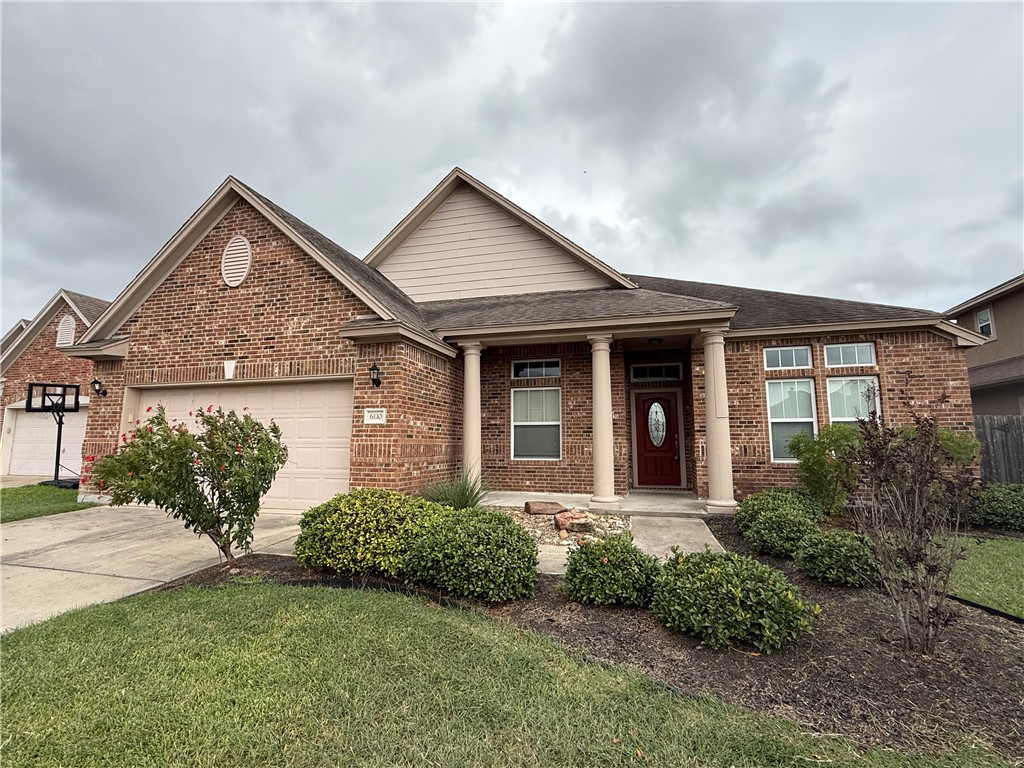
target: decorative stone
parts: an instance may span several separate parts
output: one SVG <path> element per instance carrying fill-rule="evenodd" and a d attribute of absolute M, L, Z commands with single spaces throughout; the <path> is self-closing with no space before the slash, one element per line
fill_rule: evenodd
<path fill-rule="evenodd" d="M 525 513 L 531 515 L 544 515 L 553 516 L 567 510 L 564 506 L 557 502 L 545 501 L 527 501 L 525 504 Z"/>
<path fill-rule="evenodd" d="M 594 521 L 586 517 L 574 518 L 569 521 L 567 526 L 567 530 L 572 533 L 592 533 L 595 529 L 595 525 Z"/>
<path fill-rule="evenodd" d="M 572 514 L 569 510 L 564 510 L 554 515 L 554 524 L 557 531 L 564 531 L 572 519 Z"/>
<path fill-rule="evenodd" d="M 558 535 L 559 539 L 564 541 L 568 539 L 568 533 L 566 530 L 562 529 L 558 531 Z"/>

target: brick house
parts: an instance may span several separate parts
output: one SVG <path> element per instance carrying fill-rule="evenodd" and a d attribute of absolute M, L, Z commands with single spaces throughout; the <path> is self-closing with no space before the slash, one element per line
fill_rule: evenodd
<path fill-rule="evenodd" d="M 948 395 L 937 414 L 944 425 L 969 430 L 972 418 L 964 351 L 982 339 L 929 311 L 621 274 L 457 167 L 361 260 L 233 177 L 227 179 L 127 287 L 68 355 L 91 359 L 108 395 L 91 403 L 84 452 L 102 455 L 153 405 L 163 402 L 175 419 L 212 404 L 249 409 L 282 425 L 291 456 L 265 502 L 267 506 L 302 509 L 350 487 L 381 486 L 411 492 L 465 468 L 497 489 L 590 493 L 592 508 L 616 508 L 620 497 L 636 488 L 676 489 L 697 494 L 713 510 L 731 510 L 737 496 L 792 479 L 794 464 L 785 447 L 790 435 L 878 407 L 887 419 L 905 419 L 900 393 L 918 401 Z"/>
<path fill-rule="evenodd" d="M 89 359 L 69 358 L 62 351 L 75 343 L 108 306 L 109 302 L 67 290 L 60 290 L 32 320 L 21 320 L 4 335 L 0 347 L 0 460 L 0 475 L 52 475 L 56 453 L 56 426 L 51 414 L 24 412 L 29 382 L 77 384 L 80 388 L 80 412 L 66 414 L 62 438 L 61 460 L 62 476 L 74 476 L 80 472 L 93 363 Z"/>

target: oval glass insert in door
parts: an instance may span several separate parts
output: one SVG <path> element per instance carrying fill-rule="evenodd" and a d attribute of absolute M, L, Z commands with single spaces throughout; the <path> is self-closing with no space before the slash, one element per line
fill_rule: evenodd
<path fill-rule="evenodd" d="M 666 433 L 666 415 L 660 403 L 654 402 L 650 407 L 647 419 L 648 425 L 648 434 L 651 441 L 655 447 L 661 447 L 665 441 Z"/>

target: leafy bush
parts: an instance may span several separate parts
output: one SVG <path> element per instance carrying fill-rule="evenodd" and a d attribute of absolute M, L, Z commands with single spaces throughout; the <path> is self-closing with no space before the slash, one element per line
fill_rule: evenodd
<path fill-rule="evenodd" d="M 760 514 L 747 529 L 744 536 L 753 548 L 760 553 L 780 557 L 791 558 L 804 537 L 818 531 L 816 523 L 801 509 L 794 507 L 783 507 L 775 509 L 770 509 Z"/>
<path fill-rule="evenodd" d="M 569 553 L 564 577 L 566 592 L 572 600 L 582 603 L 609 604 L 619 604 L 646 608 L 650 606 L 655 582 L 660 572 L 660 565 L 657 558 L 642 551 L 634 545 L 631 533 L 625 533 L 594 541 L 583 541 Z"/>
<path fill-rule="evenodd" d="M 856 426 L 842 423 L 823 426 L 815 437 L 801 431 L 789 441 L 789 448 L 799 461 L 797 477 L 809 496 L 826 515 L 833 515 L 842 511 L 849 493 L 848 488 L 855 486 L 857 475 L 857 465 L 851 461 L 850 452 L 859 442 L 859 431 Z"/>
<path fill-rule="evenodd" d="M 825 512 L 811 497 L 808 491 L 802 488 L 777 487 L 749 495 L 742 500 L 736 510 L 734 518 L 741 532 L 745 532 L 761 514 L 769 510 L 792 509 L 804 512 L 811 520 L 824 520 Z"/>
<path fill-rule="evenodd" d="M 421 499 L 412 499 L 400 493 L 381 489 L 362 489 L 338 496 L 305 512 L 300 522 L 300 533 L 295 544 L 296 559 L 306 567 L 331 569 L 339 573 L 375 575 L 397 578 L 404 576 L 408 546 L 415 530 L 435 519 L 451 514 L 449 509 Z"/>
<path fill-rule="evenodd" d="M 747 643 L 764 652 L 770 653 L 809 629 L 821 608 L 804 603 L 797 589 L 781 572 L 751 558 L 731 553 L 705 552 L 686 555 L 675 553 L 665 566 L 655 588 L 652 609 L 658 620 L 666 626 L 699 637 L 702 646 L 717 649 L 735 642 Z"/>
<path fill-rule="evenodd" d="M 87 455 L 82 480 L 95 482 L 101 490 L 110 494 L 112 506 L 128 504 L 152 504 L 184 523 L 186 528 L 213 541 L 229 565 L 235 565 L 233 547 L 249 552 L 260 503 L 287 459 L 288 451 L 281 441 L 281 429 L 272 422 L 267 427 L 246 412 L 242 416 L 211 406 L 195 415 L 196 432 L 192 432 L 182 423 L 168 423 L 164 406 L 160 405 L 145 423 L 136 420 L 136 430 L 121 435 L 122 447 L 94 462 L 94 457 Z"/>
<path fill-rule="evenodd" d="M 455 509 L 466 509 L 476 507 L 487 493 L 488 489 L 481 479 L 463 470 L 457 476 L 426 487 L 419 494 L 421 498 Z"/>
<path fill-rule="evenodd" d="M 491 602 L 500 602 L 530 596 L 535 586 L 539 550 L 531 536 L 507 514 L 499 511 L 476 508 L 451 512 L 447 515 L 434 518 L 415 532 L 408 551 L 408 575 L 412 580 L 435 585 L 454 594 L 482 599 Z"/>
<path fill-rule="evenodd" d="M 970 513 L 971 524 L 975 526 L 1017 531 L 1024 531 L 1024 484 L 997 484 L 978 489 L 973 494 Z"/>
<path fill-rule="evenodd" d="M 800 571 L 816 580 L 840 586 L 861 587 L 877 582 L 878 577 L 876 565 L 870 549 L 862 537 L 846 531 L 813 532 L 804 537 L 797 548 L 795 555 L 796 564 Z"/>

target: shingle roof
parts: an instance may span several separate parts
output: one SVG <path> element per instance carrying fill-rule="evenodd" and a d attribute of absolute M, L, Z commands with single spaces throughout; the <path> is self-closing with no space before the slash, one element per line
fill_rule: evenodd
<path fill-rule="evenodd" d="M 942 314 L 926 310 L 838 299 L 672 279 L 668 278 L 637 275 L 626 275 L 643 288 L 666 293 L 728 303 L 740 308 L 730 324 L 731 329 L 742 330 L 822 324 L 890 321 L 894 322 L 921 319 L 942 320 Z"/>
<path fill-rule="evenodd" d="M 64 289 L 63 290 L 64 294 L 74 303 L 75 307 L 87 321 L 91 326 L 112 302 Z"/>
<path fill-rule="evenodd" d="M 1019 356 L 971 367 L 968 370 L 970 385 L 973 388 L 1012 382 L 1016 380 L 1024 381 L 1024 354 Z"/>
<path fill-rule="evenodd" d="M 290 227 L 304 238 L 321 253 L 337 265 L 340 270 L 354 282 L 365 287 L 400 321 L 415 328 L 425 330 L 422 318 L 414 302 L 387 278 L 339 245 L 283 208 L 240 181 L 240 185 L 269 208 Z"/>
<path fill-rule="evenodd" d="M 669 314 L 684 314 L 734 310 L 730 303 L 640 289 L 608 288 L 604 289 L 558 291 L 511 295 L 505 295 L 421 302 L 418 306 L 427 327 L 432 330 L 477 327 L 492 327 L 513 324 L 544 323 L 641 317 Z"/>

